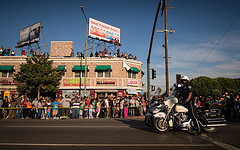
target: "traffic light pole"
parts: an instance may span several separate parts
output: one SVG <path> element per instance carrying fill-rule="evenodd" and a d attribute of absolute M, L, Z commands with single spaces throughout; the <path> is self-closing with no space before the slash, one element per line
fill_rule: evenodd
<path fill-rule="evenodd" d="M 148 56 L 147 61 L 147 99 L 150 100 L 150 62 L 151 52 L 153 40 L 154 35 L 155 31 L 156 24 L 158 16 L 159 10 L 160 10 L 161 2 L 163 0 L 159 0 L 159 3 L 155 17 L 155 19 L 152 32 L 150 44 Z"/>

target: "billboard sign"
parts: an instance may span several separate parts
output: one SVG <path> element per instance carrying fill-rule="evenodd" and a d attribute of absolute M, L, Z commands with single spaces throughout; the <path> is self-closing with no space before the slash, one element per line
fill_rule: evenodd
<path fill-rule="evenodd" d="M 19 41 L 17 47 L 20 47 L 34 43 L 39 42 L 40 38 L 40 32 L 41 26 L 41 22 L 38 22 L 34 24 L 21 30 L 20 29 Z"/>
<path fill-rule="evenodd" d="M 108 42 L 111 41 L 120 43 L 120 28 L 115 27 L 111 25 L 107 24 L 92 18 L 89 18 L 89 36 L 93 38 L 99 38 L 97 39 L 108 41 Z"/>

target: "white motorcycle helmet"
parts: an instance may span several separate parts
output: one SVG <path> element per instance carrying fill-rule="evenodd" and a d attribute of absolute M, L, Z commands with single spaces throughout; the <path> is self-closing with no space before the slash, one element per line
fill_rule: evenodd
<path fill-rule="evenodd" d="M 181 78 L 182 82 L 183 80 L 188 81 L 189 81 L 189 78 L 186 76 L 182 76 Z"/>

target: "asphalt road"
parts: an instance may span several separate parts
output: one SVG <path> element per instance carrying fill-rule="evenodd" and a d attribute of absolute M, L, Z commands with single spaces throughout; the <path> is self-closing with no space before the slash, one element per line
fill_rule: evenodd
<path fill-rule="evenodd" d="M 203 133 L 200 135 L 195 136 L 183 131 L 170 131 L 163 133 L 157 133 L 151 128 L 145 126 L 143 118 L 129 118 L 127 119 L 94 119 L 90 120 L 86 119 L 82 120 L 79 119 L 75 120 L 0 120 L 0 149 L 26 149 L 24 150 L 33 149 L 100 149 L 108 150 L 117 149 L 168 149 L 192 149 L 196 150 L 205 149 L 211 150 L 236 149 L 240 149 L 240 123 L 229 123 L 227 127 L 219 128 L 215 133 Z"/>

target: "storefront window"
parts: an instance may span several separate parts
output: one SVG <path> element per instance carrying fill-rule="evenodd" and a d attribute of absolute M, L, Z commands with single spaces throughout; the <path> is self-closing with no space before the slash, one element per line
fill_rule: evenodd
<path fill-rule="evenodd" d="M 82 72 L 75 72 L 75 77 L 80 77 L 81 73 Z"/>
<path fill-rule="evenodd" d="M 2 71 L 4 72 L 0 72 L 2 73 L 2 77 L 7 77 L 7 72 L 6 71 Z"/>
<path fill-rule="evenodd" d="M 108 70 L 104 71 L 98 71 L 97 73 L 97 77 L 111 77 L 111 70 Z"/>
<path fill-rule="evenodd" d="M 75 73 L 75 77 L 78 77 L 78 79 L 81 75 L 81 77 L 85 77 L 85 72 L 84 71 L 78 72 L 80 71 L 76 72 Z M 88 76 L 88 71 L 87 73 L 87 78 Z"/>
<path fill-rule="evenodd" d="M 131 78 L 131 72 L 128 72 L 128 78 Z"/>
<path fill-rule="evenodd" d="M 13 77 L 13 72 L 11 71 L 10 70 L 8 78 L 9 77 Z"/>
<path fill-rule="evenodd" d="M 136 79 L 136 73 L 132 73 L 132 78 L 135 79 Z"/>
<path fill-rule="evenodd" d="M 82 77 L 85 77 L 85 72 L 84 70 L 83 72 L 80 73 L 82 73 Z M 86 77 L 88 77 L 88 73 L 87 71 L 87 76 Z"/>
<path fill-rule="evenodd" d="M 105 71 L 105 77 L 111 77 L 111 72 L 112 71 L 109 70 Z"/>
<path fill-rule="evenodd" d="M 98 71 L 97 73 L 97 77 L 103 77 L 103 71 Z"/>
<path fill-rule="evenodd" d="M 137 73 L 133 72 L 128 72 L 128 78 L 136 79 L 137 77 Z"/>

